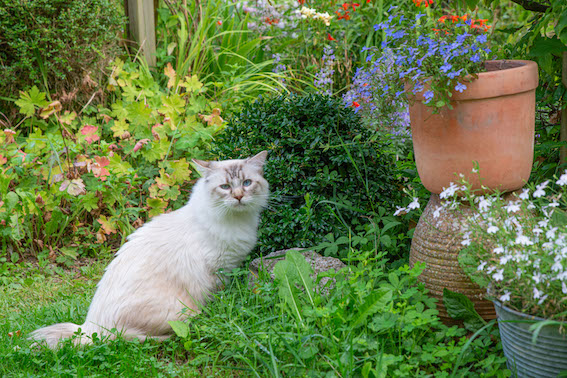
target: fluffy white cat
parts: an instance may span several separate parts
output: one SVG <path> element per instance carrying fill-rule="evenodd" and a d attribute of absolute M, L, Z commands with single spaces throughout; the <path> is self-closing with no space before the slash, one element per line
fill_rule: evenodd
<path fill-rule="evenodd" d="M 167 321 L 182 319 L 197 312 L 199 307 L 221 282 L 218 273 L 219 269 L 230 270 L 240 265 L 255 245 L 260 212 L 266 206 L 269 194 L 268 184 L 263 175 L 263 166 L 268 152 L 264 151 L 249 159 L 218 161 L 194 161 L 203 175 L 194 186 L 188 203 L 176 211 L 158 216 L 131 234 L 107 268 L 98 285 L 84 324 L 62 323 L 38 329 L 31 333 L 30 338 L 39 342 L 45 341 L 49 347 L 55 348 L 61 339 L 69 338 L 80 329 L 83 335 L 75 340 L 80 343 L 91 343 L 91 334 L 106 335 L 114 328 L 126 338 L 150 338 L 165 339 L 173 333 Z M 182 310 L 187 307 L 191 310 L 189 314 L 182 315 Z"/>

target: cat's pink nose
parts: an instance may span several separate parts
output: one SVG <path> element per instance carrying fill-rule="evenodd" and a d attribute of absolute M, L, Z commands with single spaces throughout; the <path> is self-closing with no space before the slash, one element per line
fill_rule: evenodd
<path fill-rule="evenodd" d="M 241 194 L 236 195 L 232 196 L 239 201 L 241 201 L 241 200 L 243 197 L 243 195 Z"/>

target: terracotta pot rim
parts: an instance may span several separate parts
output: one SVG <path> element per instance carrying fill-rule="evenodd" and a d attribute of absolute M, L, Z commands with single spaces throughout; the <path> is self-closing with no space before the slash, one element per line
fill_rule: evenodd
<path fill-rule="evenodd" d="M 476 79 L 472 76 L 467 76 L 461 79 L 462 83 L 466 85 L 467 89 L 462 92 L 452 91 L 452 95 L 451 102 L 455 101 L 459 101 L 483 99 L 518 94 L 534 90 L 539 86 L 538 73 L 538 67 L 536 62 L 528 60 L 491 60 L 483 62 L 485 66 L 507 66 L 501 69 L 497 69 L 478 73 Z M 425 90 L 414 95 L 415 100 L 422 101 Z M 487 91 L 483 83 L 489 79 L 492 83 L 492 89 Z M 409 86 L 406 86 L 406 90 L 409 90 Z"/>

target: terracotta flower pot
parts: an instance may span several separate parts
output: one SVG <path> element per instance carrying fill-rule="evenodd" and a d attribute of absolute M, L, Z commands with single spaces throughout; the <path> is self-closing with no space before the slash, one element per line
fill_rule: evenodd
<path fill-rule="evenodd" d="M 485 61 L 486 72 L 480 73 L 477 79 L 466 83 L 467 88 L 463 93 L 453 92 L 452 110 L 444 108 L 437 114 L 432 114 L 430 108 L 416 100 L 410 108 L 410 116 L 414 149 L 418 173 L 425 187 L 433 193 L 439 193 L 452 182 L 456 182 L 459 174 L 464 174 L 475 190 L 484 185 L 491 189 L 510 191 L 521 188 L 529 178 L 533 161 L 535 117 L 535 90 L 538 85 L 538 73 L 537 64 L 531 61 L 518 60 L 514 61 Z M 475 161 L 479 163 L 480 175 L 471 173 Z M 418 93 L 417 100 L 421 99 Z"/>

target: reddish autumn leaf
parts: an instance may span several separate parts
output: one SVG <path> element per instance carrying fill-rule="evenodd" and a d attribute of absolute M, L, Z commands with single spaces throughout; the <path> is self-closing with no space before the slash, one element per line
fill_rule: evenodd
<path fill-rule="evenodd" d="M 100 140 L 100 138 L 98 134 L 97 135 L 98 128 L 97 126 L 89 125 L 85 125 L 81 130 L 81 134 L 85 135 L 86 136 L 85 141 L 90 144 L 91 144 L 96 141 Z"/>
<path fill-rule="evenodd" d="M 134 147 L 133 152 L 137 152 L 139 150 L 151 140 L 148 139 L 141 139 L 143 140 L 139 140 Z"/>
<path fill-rule="evenodd" d="M 6 163 L 7 162 L 7 158 L 5 157 L 1 154 L 0 155 L 0 165 L 2 165 Z"/>
<path fill-rule="evenodd" d="M 168 63 L 164 69 L 164 73 L 169 79 L 167 84 L 167 88 L 171 88 L 175 85 L 176 79 L 176 73 L 171 64 L 172 63 Z"/>
<path fill-rule="evenodd" d="M 90 168 L 93 173 L 95 177 L 100 177 L 101 181 L 105 181 L 106 177 L 110 175 L 110 173 L 105 167 L 109 165 L 110 161 L 108 157 L 97 157 L 99 156 L 95 157 L 95 163 L 90 166 Z"/>

